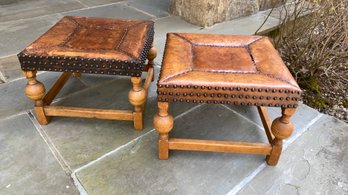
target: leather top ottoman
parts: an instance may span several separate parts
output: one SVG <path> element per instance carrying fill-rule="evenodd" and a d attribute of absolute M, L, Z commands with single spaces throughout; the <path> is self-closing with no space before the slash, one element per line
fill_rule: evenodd
<path fill-rule="evenodd" d="M 60 116 L 123 120 L 130 120 L 134 122 L 135 129 L 140 130 L 143 128 L 142 114 L 146 100 L 147 89 L 153 79 L 154 72 L 153 66 L 157 51 L 153 46 L 154 30 L 154 21 L 83 17 L 75 16 L 66 16 L 35 41 L 18 54 L 18 57 L 23 71 L 28 80 L 25 90 L 27 96 L 36 102 L 34 109 L 40 124 L 49 124 L 49 116 Z M 129 101 L 134 107 L 134 111 L 128 110 L 108 110 L 88 108 L 82 108 L 59 106 L 50 106 L 51 102 L 61 89 L 72 73 L 77 77 L 82 73 L 130 76 L 133 87 L 129 92 L 128 97 Z M 58 79 L 54 86 L 47 93 L 43 84 L 36 80 L 36 71 L 50 71 L 63 72 L 62 76 Z M 144 72 L 148 72 L 147 77 L 143 86 L 141 86 L 142 80 L 140 75 Z"/>
<path fill-rule="evenodd" d="M 168 35 L 161 73 L 158 83 L 158 101 L 183 101 L 188 102 L 233 104 L 263 106 L 296 107 L 300 98 L 301 90 L 274 48 L 268 38 L 259 36 L 213 35 L 183 34 L 172 33 Z"/>
<path fill-rule="evenodd" d="M 98 74 L 140 76 L 144 68 L 144 64 L 153 41 L 154 29 L 154 22 L 152 21 L 117 19 L 95 18 L 72 16 L 66 16 L 39 38 L 17 55 L 21 64 L 22 70 L 37 70 L 67 72 L 74 72 Z"/>
<path fill-rule="evenodd" d="M 168 159 L 168 150 L 193 150 L 266 154 L 268 164 L 273 165 L 277 163 L 281 151 L 282 139 L 289 137 L 294 129 L 289 119 L 294 113 L 301 96 L 301 90 L 267 37 L 257 36 L 219 35 L 176 33 L 168 33 L 160 76 L 158 82 L 158 103 L 159 111 L 154 120 L 155 127 L 159 133 L 159 159 Z M 270 144 L 258 143 L 240 143 L 203 140 L 178 139 L 170 138 L 168 134 L 173 126 L 173 117 L 168 113 L 169 103 L 177 101 L 181 102 L 227 104 L 257 106 Z M 282 107 L 282 115 L 271 123 L 264 107 Z"/>

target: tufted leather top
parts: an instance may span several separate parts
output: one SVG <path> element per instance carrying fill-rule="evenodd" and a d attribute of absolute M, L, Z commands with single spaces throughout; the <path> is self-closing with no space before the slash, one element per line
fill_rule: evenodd
<path fill-rule="evenodd" d="M 158 101 L 174 101 L 218 103 L 229 103 L 245 105 L 296 107 L 300 98 L 301 90 L 280 57 L 267 37 L 257 36 L 217 35 L 180 33 L 168 33 L 160 77 L 158 83 Z"/>
<path fill-rule="evenodd" d="M 80 72 L 104 74 L 116 74 L 123 75 L 140 76 L 143 69 L 147 54 L 152 44 L 154 31 L 153 25 L 153 21 L 117 19 L 95 18 L 71 16 L 66 16 L 39 38 L 17 55 L 19 59 L 23 70 L 38 70 L 61 71 Z"/>

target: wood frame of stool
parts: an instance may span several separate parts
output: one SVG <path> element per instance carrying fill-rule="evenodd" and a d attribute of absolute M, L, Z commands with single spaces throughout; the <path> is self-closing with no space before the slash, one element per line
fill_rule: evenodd
<path fill-rule="evenodd" d="M 154 118 L 154 125 L 159 134 L 158 143 L 158 151 L 159 159 L 164 160 L 168 159 L 169 155 L 169 150 L 182 150 L 199 151 L 222 152 L 231 152 L 251 154 L 262 154 L 266 155 L 266 161 L 268 165 L 275 166 L 278 162 L 282 149 L 282 140 L 288 138 L 292 133 L 294 128 L 290 120 L 291 116 L 296 112 L 296 108 L 282 108 L 282 116 L 275 119 L 272 123 L 265 107 L 258 106 L 258 111 L 264 127 L 269 143 L 238 142 L 217 141 L 207 140 L 183 139 L 173 138 L 169 138 L 169 133 L 172 129 L 174 124 L 174 119 L 168 112 L 169 106 L 169 102 L 158 102 L 158 112 Z"/>
<path fill-rule="evenodd" d="M 133 85 L 132 89 L 128 92 L 128 101 L 134 106 L 134 110 L 118 110 L 87 108 L 78 107 L 56 106 L 50 105 L 56 96 L 70 77 L 72 75 L 79 77 L 81 73 L 64 72 L 57 80 L 50 90 L 46 93 L 44 85 L 36 79 L 36 71 L 34 70 L 22 71 L 28 80 L 25 89 L 25 93 L 27 97 L 35 102 L 34 110 L 36 114 L 39 124 L 45 125 L 49 123 L 51 116 L 77 117 L 86 118 L 109 119 L 114 120 L 126 120 L 133 121 L 135 130 L 143 130 L 143 111 L 146 103 L 148 90 L 151 83 L 154 79 L 154 60 L 157 55 L 157 50 L 152 44 L 152 47 L 149 51 L 147 56 L 148 58 L 148 62 L 145 66 L 144 70 L 147 74 L 143 87 L 141 77 L 131 77 L 131 81 Z"/>

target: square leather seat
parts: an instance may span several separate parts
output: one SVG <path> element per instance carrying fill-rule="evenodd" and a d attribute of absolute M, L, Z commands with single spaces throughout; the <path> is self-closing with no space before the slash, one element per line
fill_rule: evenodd
<path fill-rule="evenodd" d="M 157 50 L 153 47 L 154 31 L 154 22 L 145 20 L 134 20 L 103 18 L 97 18 L 73 16 L 65 16 L 44 34 L 18 54 L 18 58 L 25 76 L 28 80 L 27 84 L 25 88 L 25 92 L 29 99 L 34 100 L 35 104 L 34 110 L 40 124 L 48 124 L 51 116 L 77 117 L 133 121 L 135 130 L 143 130 L 143 113 L 149 87 L 154 78 L 154 59 L 157 54 Z M 134 106 L 134 110 L 120 110 L 57 106 L 51 104 L 54 99 L 71 75 L 80 77 L 81 73 L 96 74 L 104 74 L 130 76 L 132 87 L 128 94 L 129 103 Z M 63 72 L 51 89 L 47 93 L 43 83 L 36 79 L 36 73 L 41 70 L 50 71 Z M 141 76 L 143 72 L 147 73 L 146 78 L 143 85 Z"/>
<path fill-rule="evenodd" d="M 300 98 L 301 90 L 267 37 L 257 36 L 217 35 L 189 34 L 185 33 L 168 33 L 161 73 L 158 83 L 158 101 L 175 101 L 217 103 L 229 104 L 229 103 L 245 105 L 268 106 L 296 107 Z"/>
<path fill-rule="evenodd" d="M 154 117 L 154 125 L 159 135 L 158 140 L 158 153 L 159 159 L 169 159 L 169 150 L 180 150 L 222 152 L 233 152 L 251 154 L 261 154 L 266 155 L 266 163 L 273 166 L 277 164 L 281 153 L 283 140 L 289 137 L 293 131 L 294 127 L 290 120 L 291 116 L 295 113 L 301 94 L 301 90 L 267 37 L 255 36 L 226 35 L 175 33 L 168 33 L 158 86 L 158 112 Z M 169 112 L 169 108 L 172 101 L 199 103 L 230 104 L 256 106 L 260 116 L 269 143 L 251 142 L 231 142 L 215 140 L 203 140 L 169 137 L 174 125 L 174 118 Z M 267 112 L 266 106 L 281 107 L 281 116 L 271 121 Z"/>
<path fill-rule="evenodd" d="M 18 55 L 22 70 L 38 70 L 68 72 L 118 75 L 139 76 L 144 69 L 144 64 L 147 58 L 147 54 L 151 47 L 153 41 L 154 27 L 153 21 L 119 19 L 95 18 L 72 16 L 66 16 L 38 39 L 21 52 Z"/>

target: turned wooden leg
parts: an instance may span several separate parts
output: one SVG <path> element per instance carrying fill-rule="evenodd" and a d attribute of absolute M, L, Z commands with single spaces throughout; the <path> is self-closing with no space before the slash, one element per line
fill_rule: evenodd
<path fill-rule="evenodd" d="M 272 149 L 271 154 L 266 157 L 266 161 L 268 165 L 270 165 L 275 166 L 278 162 L 280 155 L 282 151 L 282 145 L 283 139 L 289 138 L 292 133 L 294 128 L 293 125 L 290 120 L 291 116 L 295 113 L 296 109 L 297 108 L 282 108 L 282 116 L 277 118 L 272 122 L 271 129 L 272 133 L 275 137 L 272 141 Z"/>
<path fill-rule="evenodd" d="M 45 115 L 43 107 L 44 105 L 43 99 L 45 95 L 45 89 L 44 85 L 40 82 L 36 80 L 36 71 L 23 71 L 24 74 L 28 80 L 28 81 L 25 87 L 25 93 L 28 98 L 35 101 L 35 105 L 34 110 L 37 116 L 38 122 L 43 125 L 45 125 L 49 123 L 49 118 Z"/>
<path fill-rule="evenodd" d="M 133 88 L 129 91 L 128 96 L 129 101 L 134 107 L 133 118 L 134 116 L 134 128 L 137 130 L 142 130 L 143 128 L 143 119 L 142 115 L 143 109 L 142 109 L 144 104 L 146 100 L 146 91 L 142 88 L 141 83 L 142 82 L 141 77 L 131 77 L 131 81 L 133 85 Z"/>
<path fill-rule="evenodd" d="M 159 133 L 158 144 L 159 159 L 164 160 L 168 159 L 169 155 L 169 143 L 168 141 L 169 137 L 168 133 L 170 132 L 173 127 L 173 125 L 174 121 L 172 116 L 168 113 L 169 103 L 167 102 L 158 102 L 158 112 L 154 117 L 154 126 L 158 133 Z"/>
<path fill-rule="evenodd" d="M 148 53 L 147 57 L 148 59 L 148 67 L 153 67 L 154 65 L 154 59 L 156 58 L 157 54 L 157 49 L 155 48 L 153 43 L 152 42 L 152 46 Z M 153 74 L 152 81 L 154 81 L 155 71 Z"/>

